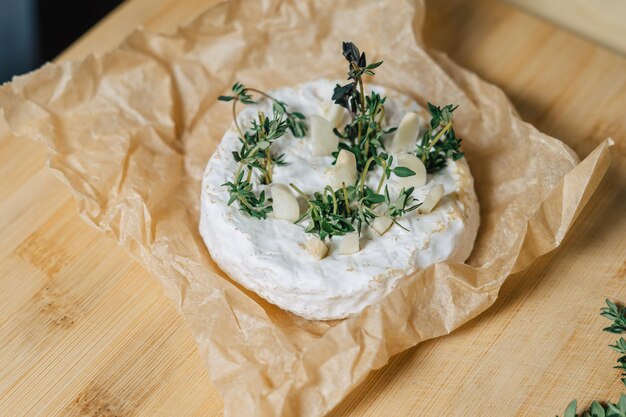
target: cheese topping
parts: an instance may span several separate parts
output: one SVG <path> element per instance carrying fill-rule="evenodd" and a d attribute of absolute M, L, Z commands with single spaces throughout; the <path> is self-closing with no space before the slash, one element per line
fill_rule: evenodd
<path fill-rule="evenodd" d="M 232 129 L 227 132 L 207 165 L 202 184 L 200 232 L 214 260 L 233 279 L 278 306 L 308 319 L 328 320 L 342 318 L 359 313 L 362 309 L 381 298 L 397 285 L 403 277 L 431 264 L 445 261 L 464 262 L 471 252 L 479 224 L 479 211 L 472 178 L 464 158 L 457 161 L 449 160 L 447 166 L 434 174 L 428 174 L 426 184 L 415 189 L 413 196 L 420 202 L 432 203 L 443 189 L 443 194 L 429 213 L 421 214 L 413 211 L 397 220 L 406 230 L 381 217 L 376 219 L 374 228 L 366 227 L 360 238 L 351 234 L 334 238 L 326 244 L 313 235 L 304 232 L 304 225 L 291 223 L 296 211 L 287 187 L 292 182 L 310 196 L 336 180 L 336 167 L 330 165 L 333 159 L 331 155 L 314 156 L 312 149 L 311 131 L 305 138 L 295 138 L 288 132 L 271 146 L 279 154 L 284 153 L 287 165 L 274 167 L 272 185 L 261 185 L 254 180 L 254 189 L 279 198 L 277 216 L 270 213 L 267 220 L 255 219 L 240 211 L 236 205 L 227 206 L 229 194 L 222 184 L 232 179 L 238 167 L 231 155 L 240 145 L 236 131 Z M 312 115 L 328 117 L 329 100 L 335 83 L 324 79 L 291 88 L 278 89 L 271 94 L 308 118 Z M 386 94 L 386 126 L 397 126 L 407 112 L 424 113 L 421 109 L 407 97 L 379 87 L 372 87 L 373 91 Z M 259 109 L 269 114 L 271 106 L 268 102 L 247 107 L 237 116 L 240 126 L 249 126 Z M 367 184 L 375 188 L 381 173 L 374 171 L 368 178 Z M 403 185 L 389 181 L 390 192 L 397 194 Z M 304 201 L 299 197 L 300 213 L 305 211 Z M 385 139 L 388 150 L 392 135 Z M 340 166 L 352 165 L 349 161 Z"/>

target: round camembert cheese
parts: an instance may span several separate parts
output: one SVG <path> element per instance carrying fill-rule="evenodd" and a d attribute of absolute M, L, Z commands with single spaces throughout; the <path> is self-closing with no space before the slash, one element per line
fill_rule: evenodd
<path fill-rule="evenodd" d="M 241 147 L 235 128 L 228 130 L 208 163 L 202 182 L 200 233 L 215 262 L 234 280 L 281 308 L 308 319 L 325 320 L 344 318 L 358 313 L 390 292 L 406 276 L 435 263 L 446 261 L 463 263 L 471 253 L 479 224 L 479 208 L 466 158 L 457 161 L 449 160 L 445 168 L 433 174 L 428 174 L 426 184 L 414 190 L 413 195 L 425 208 L 408 213 L 397 221 L 408 231 L 382 217 L 377 218 L 372 227 L 366 227 L 360 237 L 352 235 L 333 237 L 322 257 L 313 255 L 310 248 L 318 244 L 305 231 L 306 221 L 295 225 L 292 221 L 274 218 L 271 212 L 265 220 L 255 219 L 240 211 L 237 202 L 228 207 L 229 193 L 222 184 L 233 179 L 238 166 L 231 155 Z M 310 128 L 306 138 L 295 138 L 289 131 L 272 145 L 273 155 L 285 154 L 287 165 L 274 167 L 272 184 L 263 186 L 255 179 L 255 190 L 270 196 L 273 185 L 283 184 L 273 192 L 289 192 L 289 184 L 293 183 L 309 196 L 333 182 L 332 156 L 326 154 L 330 137 L 313 151 Z M 322 117 L 338 127 L 348 121 L 348 114 L 330 101 L 335 83 L 324 79 L 292 87 L 275 90 L 271 95 L 286 103 L 290 111 L 298 111 L 305 115 L 309 125 L 311 116 Z M 407 97 L 380 87 L 371 87 L 375 91 L 388 96 L 385 105 L 386 128 L 399 125 L 407 112 L 415 112 L 420 119 L 423 131 L 427 128 L 428 114 Z M 248 106 L 238 114 L 238 122 L 245 130 L 260 111 L 271 114 L 271 103 L 262 101 L 259 105 Z M 401 178 L 392 176 L 388 183 L 392 201 L 404 184 Z M 393 150 L 395 160 L 409 149 L 392 145 L 394 133 L 385 138 L 386 149 Z M 368 174 L 368 185 L 375 189 L 381 172 L 375 170 Z M 304 200 L 298 197 L 301 215 L 307 209 Z M 293 218 L 293 206 L 281 209 Z M 404 123 L 414 123 L 415 114 Z M 316 130 L 323 129 L 324 123 L 318 123 Z"/>

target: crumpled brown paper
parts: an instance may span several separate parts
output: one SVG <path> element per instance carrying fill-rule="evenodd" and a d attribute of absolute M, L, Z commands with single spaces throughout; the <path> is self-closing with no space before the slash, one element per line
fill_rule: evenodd
<path fill-rule="evenodd" d="M 75 193 L 83 218 L 114 237 L 157 276 L 190 325 L 215 385 L 223 394 L 226 416 L 320 416 L 327 413 L 374 369 L 381 367 L 395 354 L 429 338 L 445 335 L 492 305 L 504 280 L 559 244 L 596 187 L 610 163 L 610 140 L 603 143 L 580 164 L 569 147 L 520 120 L 502 91 L 451 62 L 446 56 L 424 50 L 419 34 L 425 6 L 402 1 L 331 1 L 268 0 L 264 1 L 232 1 L 212 8 L 174 35 L 158 35 L 138 30 L 117 51 L 75 62 L 47 66 L 0 88 L 0 105 L 11 128 L 18 135 L 40 140 L 50 147 L 50 166 L 59 171 Z M 473 173 L 481 206 L 481 226 L 472 256 L 466 264 L 437 264 L 409 277 L 387 297 L 355 317 L 335 322 L 310 322 L 283 311 L 236 285 L 213 263 L 198 233 L 200 179 L 206 163 L 231 121 L 229 109 L 215 100 L 236 80 L 267 90 L 324 77 L 343 79 L 345 70 L 339 47 L 342 40 L 353 40 L 373 61 L 384 59 L 375 82 L 404 92 L 422 103 L 459 103 L 455 124 Z"/>

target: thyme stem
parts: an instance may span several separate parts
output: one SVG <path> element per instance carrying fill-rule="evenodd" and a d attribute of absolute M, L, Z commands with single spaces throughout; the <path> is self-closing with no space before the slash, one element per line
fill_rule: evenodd
<path fill-rule="evenodd" d="M 362 79 L 362 76 L 358 76 L 358 82 L 360 93 L 360 112 L 362 116 L 365 112 L 365 104 L 364 87 Z M 356 140 L 356 144 L 359 145 L 361 141 L 362 131 L 362 121 L 358 121 L 357 128 L 358 128 L 358 132 Z M 360 68 L 356 62 L 352 60 L 351 65 L 354 71 L 356 72 L 360 70 Z M 358 117 L 358 115 L 355 116 Z"/>
<path fill-rule="evenodd" d="M 333 214 L 337 214 L 338 210 L 338 205 L 334 190 L 330 186 L 326 186 L 324 189 L 324 195 L 326 196 L 327 193 L 329 193 L 333 202 Z"/>
<path fill-rule="evenodd" d="M 383 159 L 382 163 L 383 167 L 383 171 L 381 175 L 381 178 L 377 187 L 376 193 L 379 194 L 382 189 L 382 187 L 384 183 L 386 172 L 388 167 L 386 162 Z"/>
<path fill-rule="evenodd" d="M 237 117 L 236 109 L 236 105 L 239 100 L 234 98 L 232 108 L 232 114 L 235 126 L 241 138 L 245 138 L 245 136 L 238 122 Z"/>
<path fill-rule="evenodd" d="M 367 161 L 363 170 L 361 174 L 360 183 L 361 193 L 364 194 L 365 190 L 365 178 L 369 169 L 369 167 L 374 158 L 372 155 Z"/>
<path fill-rule="evenodd" d="M 293 183 L 289 183 L 290 187 L 293 189 L 301 196 L 306 200 L 308 201 L 309 197 L 299 188 Z"/>
<path fill-rule="evenodd" d="M 249 91 L 257 93 L 269 99 L 274 102 L 278 103 L 282 103 L 281 101 L 276 98 L 262 91 L 255 88 L 251 88 L 247 87 L 245 91 Z M 292 112 L 289 112 L 286 108 L 284 112 L 288 115 L 292 115 Z"/>
<path fill-rule="evenodd" d="M 384 105 L 380 105 L 380 116 L 378 120 L 378 124 L 381 125 L 382 125 L 382 121 L 384 120 L 385 114 L 385 109 Z"/>
<path fill-rule="evenodd" d="M 262 91 L 255 88 L 246 87 L 245 91 L 251 91 L 259 94 L 264 96 L 269 99 L 276 102 L 280 101 L 278 100 L 272 96 Z"/>
<path fill-rule="evenodd" d="M 273 179 L 272 170 L 272 166 L 273 166 L 271 154 L 269 147 L 265 150 L 266 158 L 266 164 L 267 180 L 267 184 L 272 183 Z"/>
<path fill-rule="evenodd" d="M 435 144 L 442 138 L 444 134 L 448 132 L 452 125 L 452 121 L 448 121 L 444 126 L 428 144 L 427 147 L 422 155 L 422 161 L 425 161 L 430 151 Z"/>
<path fill-rule="evenodd" d="M 348 215 L 352 214 L 350 212 L 349 201 L 346 187 L 345 182 L 342 182 L 342 188 L 344 200 L 346 207 L 347 213 Z"/>
<path fill-rule="evenodd" d="M 361 193 L 364 194 L 365 192 L 365 178 L 371 164 L 375 159 L 374 155 L 368 159 L 365 165 L 364 169 L 361 174 L 360 183 Z M 385 173 L 387 170 L 387 164 L 385 160 L 381 160 L 382 166 L 382 174 L 377 187 L 376 193 L 379 194 L 384 184 L 385 178 Z"/>

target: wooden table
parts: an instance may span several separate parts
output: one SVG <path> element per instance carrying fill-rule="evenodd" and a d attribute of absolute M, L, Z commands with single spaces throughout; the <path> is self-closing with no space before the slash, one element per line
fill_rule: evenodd
<path fill-rule="evenodd" d="M 600 330 L 608 322 L 597 314 L 606 296 L 626 302 L 626 61 L 610 52 L 493 0 L 440 2 L 432 0 L 425 35 L 428 44 L 447 52 L 455 60 L 505 89 L 525 119 L 571 146 L 581 157 L 587 155 L 606 135 L 616 139 L 616 161 L 560 249 L 540 259 L 532 268 L 508 279 L 495 306 L 451 335 L 422 344 L 394 358 L 389 365 L 374 374 L 339 406 L 333 416 L 555 416 L 575 396 L 584 405 L 594 398 L 615 400 L 623 388 L 613 367 L 617 355 L 605 346 L 615 338 Z M 210 383 L 190 333 L 154 278 L 107 238 L 81 221 L 69 190 L 44 167 L 45 153 L 40 145 L 11 137 L 4 123 L 0 128 L 0 415 L 89 416 L 221 416 L 221 399 Z M 60 56 L 61 60 L 83 58 L 88 52 L 111 50 L 137 25 L 164 32 L 192 19 L 213 1 L 187 0 L 129 0 Z"/>

